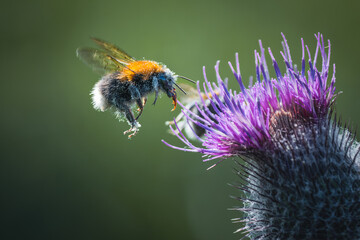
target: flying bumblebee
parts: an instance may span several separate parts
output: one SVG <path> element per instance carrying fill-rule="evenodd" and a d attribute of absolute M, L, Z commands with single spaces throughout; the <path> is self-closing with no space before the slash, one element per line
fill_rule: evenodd
<path fill-rule="evenodd" d="M 201 99 L 202 97 L 205 102 L 206 107 L 212 114 L 216 114 L 216 112 L 211 104 L 209 99 L 213 97 L 209 92 L 207 96 L 205 93 L 201 92 L 201 97 L 199 95 L 198 91 L 194 88 L 188 85 L 184 84 L 179 84 L 184 91 L 188 92 L 186 96 L 181 97 L 180 102 L 189 110 L 198 116 L 203 117 L 196 106 L 197 103 L 200 108 L 201 106 Z M 203 138 L 206 132 L 206 130 L 193 122 L 187 119 L 182 112 L 175 118 L 175 121 L 167 121 L 164 123 L 167 125 L 175 125 L 175 122 L 180 131 L 184 131 L 188 138 L 197 141 L 198 137 Z M 219 96 L 219 90 L 215 88 L 214 93 Z M 216 122 L 216 120 L 211 116 L 208 117 Z M 178 132 L 178 131 L 175 127 L 175 131 Z M 170 129 L 170 133 L 174 133 L 171 131 Z"/>
<path fill-rule="evenodd" d="M 95 43 L 101 47 L 101 49 L 89 48 L 81 48 L 77 49 L 77 56 L 87 64 L 91 66 L 94 70 L 100 70 L 106 74 L 96 83 L 91 92 L 93 105 L 96 110 L 104 111 L 112 107 L 116 108 L 116 113 L 120 116 L 124 116 L 131 127 L 124 134 L 130 133 L 129 138 L 135 135 L 139 130 L 140 125 L 137 121 L 141 115 L 149 93 L 155 92 L 155 99 L 153 103 L 154 105 L 158 99 L 159 92 L 165 92 L 167 96 L 173 100 L 174 110 L 177 104 L 177 95 L 174 86 L 177 86 L 185 95 L 186 93 L 182 88 L 177 85 L 176 81 L 178 77 L 185 79 L 194 83 L 194 81 L 185 77 L 177 75 L 164 65 L 154 61 L 142 60 L 137 61 L 115 45 L 96 38 L 91 38 Z M 138 107 L 139 115 L 135 118 L 132 109 L 136 104 Z"/>

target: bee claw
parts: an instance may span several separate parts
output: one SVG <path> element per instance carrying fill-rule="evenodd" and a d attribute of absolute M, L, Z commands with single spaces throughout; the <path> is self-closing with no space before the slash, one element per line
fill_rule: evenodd
<path fill-rule="evenodd" d="M 124 135 L 126 135 L 130 133 L 132 134 L 128 135 L 128 139 L 130 139 L 134 136 L 136 135 L 139 130 L 138 128 L 133 127 L 124 132 Z"/>
<path fill-rule="evenodd" d="M 130 141 L 132 137 L 136 135 L 137 131 L 135 131 L 135 132 L 129 135 L 128 138 Z"/>
<path fill-rule="evenodd" d="M 138 133 L 136 132 L 138 132 L 141 125 L 137 122 L 135 122 L 130 129 L 129 129 L 123 132 L 125 133 L 122 134 L 126 135 L 130 133 L 131 133 L 128 137 L 128 139 L 130 139 Z"/>

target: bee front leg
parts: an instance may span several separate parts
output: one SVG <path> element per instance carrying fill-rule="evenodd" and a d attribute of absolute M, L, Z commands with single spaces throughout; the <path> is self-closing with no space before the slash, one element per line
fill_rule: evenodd
<path fill-rule="evenodd" d="M 142 99 L 137 99 L 136 102 L 139 108 L 139 113 L 135 120 L 139 120 L 138 119 L 141 115 L 143 111 L 144 106 L 143 103 Z"/>
<path fill-rule="evenodd" d="M 157 78 L 154 78 L 152 84 L 153 88 L 155 92 L 155 99 L 153 103 L 154 106 L 156 102 L 159 94 L 159 84 Z"/>
<path fill-rule="evenodd" d="M 142 97 L 142 101 L 141 104 L 142 102 L 142 107 L 144 107 L 147 101 L 147 99 L 145 96 L 143 99 Z M 138 107 L 137 111 L 140 112 L 141 111 L 140 104 L 138 102 L 139 101 L 141 100 L 137 100 L 137 103 Z"/>
<path fill-rule="evenodd" d="M 153 103 L 153 105 L 155 105 L 159 94 L 159 92 L 157 89 L 155 92 L 155 99 Z"/>

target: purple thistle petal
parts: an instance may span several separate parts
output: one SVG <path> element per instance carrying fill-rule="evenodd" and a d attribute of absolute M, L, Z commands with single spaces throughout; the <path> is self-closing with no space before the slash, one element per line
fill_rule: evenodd
<path fill-rule="evenodd" d="M 282 75 L 277 63 L 272 53 L 270 48 L 268 48 L 269 55 L 270 55 L 272 60 L 274 69 L 278 80 L 281 81 L 282 79 Z"/>
<path fill-rule="evenodd" d="M 304 42 L 303 38 L 301 38 L 302 48 L 302 69 L 301 74 L 303 78 L 305 75 L 305 51 Z"/>
<path fill-rule="evenodd" d="M 284 42 L 283 41 L 284 45 L 283 43 L 284 49 L 285 53 L 286 51 L 287 61 L 288 61 L 290 66 L 292 67 L 290 68 L 293 68 L 292 63 L 292 61 L 289 47 L 286 39 L 284 34 L 282 33 L 280 34 L 282 35 Z"/>
<path fill-rule="evenodd" d="M 318 53 L 320 46 L 320 33 L 316 34 L 318 35 L 315 34 L 315 38 L 317 39 L 317 43 L 316 50 L 313 63 L 315 67 L 316 65 Z"/>
<path fill-rule="evenodd" d="M 237 71 L 239 72 L 235 72 L 235 71 L 230 61 L 228 63 L 236 79 L 239 84 L 241 90 L 246 96 L 246 89 L 242 81 L 241 75 L 240 72 L 239 66 L 237 63 Z M 238 62 L 238 57 L 237 60 Z"/>
<path fill-rule="evenodd" d="M 259 67 L 257 55 L 258 55 L 256 50 L 254 50 L 255 59 L 256 71 L 256 77 L 259 83 L 261 83 L 260 74 L 260 67 Z"/>
<path fill-rule="evenodd" d="M 270 75 L 268 69 L 265 57 L 265 50 L 262 45 L 262 41 L 260 40 L 259 39 L 259 44 L 261 52 L 261 61 L 264 67 L 265 77 L 268 79 L 270 79 Z M 237 60 L 238 62 L 238 58 L 237 56 Z M 237 71 L 240 72 L 240 71 L 241 70 Z"/>

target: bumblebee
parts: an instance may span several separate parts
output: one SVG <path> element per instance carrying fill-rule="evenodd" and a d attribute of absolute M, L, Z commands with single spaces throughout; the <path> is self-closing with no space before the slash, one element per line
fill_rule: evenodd
<path fill-rule="evenodd" d="M 186 93 L 176 82 L 178 77 L 193 82 L 192 80 L 182 76 L 177 75 L 164 65 L 154 61 L 144 60 L 137 61 L 115 45 L 99 39 L 91 38 L 101 49 L 89 48 L 80 48 L 76 51 L 78 57 L 95 70 L 105 73 L 101 79 L 96 83 L 91 92 L 93 105 L 96 110 L 104 111 L 112 107 L 115 108 L 116 114 L 121 117 L 124 115 L 131 128 L 123 133 L 129 134 L 129 138 L 135 135 L 139 130 L 140 125 L 138 120 L 142 113 L 149 94 L 155 91 L 155 99 L 153 103 L 155 105 L 160 91 L 164 93 L 173 100 L 174 110 L 175 110 L 177 103 L 176 85 L 185 95 Z M 132 109 L 137 104 L 139 114 L 135 118 Z"/>
<path fill-rule="evenodd" d="M 181 102 L 188 110 L 192 112 L 196 115 L 202 118 L 203 117 L 196 106 L 197 103 L 200 108 L 201 106 L 201 98 L 203 98 L 205 102 L 206 108 L 213 114 L 217 114 L 210 102 L 210 100 L 213 96 L 209 92 L 207 96 L 206 94 L 202 92 L 200 97 L 198 91 L 194 88 L 188 85 L 184 84 L 179 84 L 181 87 L 183 89 L 187 92 L 186 96 L 181 97 Z M 191 121 L 187 120 L 183 113 L 180 113 L 175 119 L 175 121 L 167 121 L 164 123 L 168 126 L 171 125 L 171 126 L 176 124 L 180 131 L 184 131 L 188 138 L 196 141 L 199 137 L 203 138 L 206 132 L 206 130 Z M 219 96 L 219 90 L 215 89 L 214 93 Z M 218 122 L 211 116 L 208 117 L 216 122 Z M 174 133 L 171 131 L 170 129 L 170 133 Z M 177 128 L 175 131 L 178 132 Z"/>

